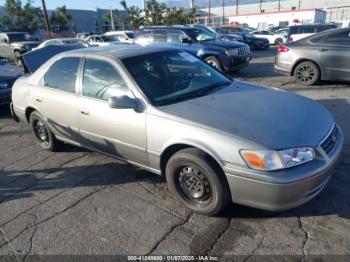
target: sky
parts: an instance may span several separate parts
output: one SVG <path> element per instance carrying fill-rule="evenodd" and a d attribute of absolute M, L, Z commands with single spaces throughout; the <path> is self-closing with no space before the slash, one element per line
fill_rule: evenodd
<path fill-rule="evenodd" d="M 102 8 L 106 9 L 110 8 L 110 5 L 113 9 L 117 8 L 119 9 L 121 8 L 120 3 L 119 5 L 120 0 L 45 0 L 46 5 L 48 10 L 49 9 L 54 9 L 59 6 L 65 5 L 69 9 L 89 9 L 99 7 L 97 8 Z M 141 5 L 141 0 L 126 0 L 127 5 L 135 5 L 140 7 Z M 34 6 L 41 6 L 41 0 L 34 0 Z M 0 0 L 0 6 L 4 6 L 5 0 Z M 24 4 L 27 0 L 21 0 Z"/>

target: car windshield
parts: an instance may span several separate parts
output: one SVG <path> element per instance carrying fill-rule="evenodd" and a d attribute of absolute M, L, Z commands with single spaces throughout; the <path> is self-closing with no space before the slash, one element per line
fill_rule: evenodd
<path fill-rule="evenodd" d="M 135 37 L 135 33 L 131 32 L 126 32 L 125 34 L 127 35 L 129 39 L 134 39 Z"/>
<path fill-rule="evenodd" d="M 140 88 L 153 105 L 159 106 L 178 102 L 203 96 L 217 89 L 230 85 L 232 80 L 228 78 L 201 60 L 187 52 L 179 50 L 160 52 L 123 59 L 122 61 L 125 66 Z"/>
<path fill-rule="evenodd" d="M 25 33 L 18 33 L 16 34 L 8 34 L 9 41 L 12 42 L 21 42 L 28 41 L 29 37 L 29 35 Z"/>
<path fill-rule="evenodd" d="M 104 42 L 119 41 L 117 37 L 113 35 L 104 35 L 100 37 L 102 38 Z"/>
<path fill-rule="evenodd" d="M 192 29 L 187 29 L 186 32 L 190 37 L 196 41 L 201 42 L 206 41 L 210 41 L 215 39 L 215 35 L 212 33 L 207 32 L 207 30 L 203 30 L 202 28 L 190 28 Z"/>

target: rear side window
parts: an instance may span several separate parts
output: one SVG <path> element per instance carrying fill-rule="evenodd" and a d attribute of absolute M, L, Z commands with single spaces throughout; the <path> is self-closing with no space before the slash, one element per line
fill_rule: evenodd
<path fill-rule="evenodd" d="M 107 100 L 114 96 L 124 96 L 122 95 L 132 96 L 131 92 L 122 78 L 115 68 L 109 63 L 105 61 L 93 59 L 86 59 L 84 68 L 83 85 L 83 95 L 85 96 L 103 100 Z"/>
<path fill-rule="evenodd" d="M 153 33 L 153 38 L 154 42 L 167 42 L 167 31 L 165 30 L 154 30 Z"/>
<path fill-rule="evenodd" d="M 344 31 L 338 32 L 321 36 L 320 37 L 316 37 L 310 40 L 313 43 L 323 44 L 336 45 L 341 45 L 350 47 L 350 30 L 346 30 Z"/>
<path fill-rule="evenodd" d="M 80 58 L 74 57 L 66 57 L 68 58 L 63 58 L 54 63 L 45 74 L 42 81 L 43 85 L 49 87 L 68 92 L 75 93 L 75 89 L 76 79 L 80 62 Z"/>
<path fill-rule="evenodd" d="M 315 33 L 315 27 L 305 27 L 301 28 L 301 33 L 305 33 L 303 34 L 310 33 Z"/>
<path fill-rule="evenodd" d="M 300 27 L 291 27 L 290 30 L 290 34 L 299 34 L 299 31 Z"/>

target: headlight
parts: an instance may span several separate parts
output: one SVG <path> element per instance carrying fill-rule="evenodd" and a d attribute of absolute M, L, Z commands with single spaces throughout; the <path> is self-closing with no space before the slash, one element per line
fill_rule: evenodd
<path fill-rule="evenodd" d="M 271 171 L 289 168 L 295 166 L 311 161 L 315 158 L 315 152 L 313 148 L 309 147 L 302 147 L 298 148 L 295 148 L 277 151 L 269 150 L 254 151 L 252 150 L 241 150 L 240 153 L 242 157 L 250 168 L 260 170 L 267 171 Z"/>
<path fill-rule="evenodd" d="M 225 51 L 226 55 L 231 56 L 239 55 L 238 54 L 238 50 L 236 49 L 228 49 Z"/>
<path fill-rule="evenodd" d="M 8 83 L 6 82 L 0 82 L 0 89 L 7 89 L 8 87 Z"/>

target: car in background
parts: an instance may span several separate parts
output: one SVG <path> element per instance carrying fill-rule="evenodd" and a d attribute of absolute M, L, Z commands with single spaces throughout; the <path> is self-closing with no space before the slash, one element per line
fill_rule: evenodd
<path fill-rule="evenodd" d="M 89 35 L 91 36 L 87 37 L 85 41 L 89 43 L 90 45 L 99 46 L 107 46 L 115 44 L 121 42 L 115 36 L 111 35 Z"/>
<path fill-rule="evenodd" d="M 227 34 L 237 34 L 242 36 L 243 38 L 244 44 L 245 42 L 249 46 L 251 50 L 261 50 L 269 48 L 270 44 L 268 39 L 264 38 L 259 38 L 251 34 L 242 28 L 238 27 L 222 26 L 218 28 L 218 32 L 224 33 Z"/>
<path fill-rule="evenodd" d="M 288 209 L 304 204 L 314 198 L 325 188 L 340 157 L 344 139 L 343 133 L 328 110 L 311 99 L 281 90 L 233 80 L 186 51 L 173 47 L 123 45 L 119 48 L 108 47 L 79 49 L 54 56 L 31 75 L 18 79 L 13 86 L 11 111 L 14 119 L 29 124 L 34 140 L 45 150 L 55 151 L 61 141 L 103 153 L 128 162 L 157 174 L 165 176 L 169 190 L 182 204 L 194 212 L 206 215 L 216 215 L 232 202 L 258 208 L 276 211 Z"/>
<path fill-rule="evenodd" d="M 0 33 L 0 58 L 5 58 L 11 61 L 14 61 L 17 65 L 21 66 L 21 58 L 22 54 L 32 50 L 32 49 L 36 47 L 41 43 L 38 41 L 30 41 L 30 34 L 25 32 L 9 32 L 5 33 Z"/>
<path fill-rule="evenodd" d="M 287 42 L 293 42 L 309 36 L 318 33 L 328 30 L 337 28 L 337 25 L 333 24 L 312 24 L 308 25 L 298 25 L 290 26 L 289 34 L 288 34 L 287 38 Z"/>
<path fill-rule="evenodd" d="M 274 34 L 281 35 L 285 38 L 287 39 L 289 34 L 290 29 L 288 28 L 282 28 L 280 29 L 279 29 L 275 31 L 273 31 Z"/>
<path fill-rule="evenodd" d="M 198 27 L 204 29 L 202 30 L 206 30 L 209 34 L 214 35 L 212 36 L 216 38 L 219 40 L 226 37 L 226 41 L 234 41 L 243 42 L 243 37 L 237 34 L 227 34 L 221 33 L 214 29 L 201 24 L 197 24 L 199 25 L 195 25 L 194 27 Z"/>
<path fill-rule="evenodd" d="M 269 40 L 270 45 L 278 45 L 286 42 L 287 38 L 282 35 L 278 34 L 275 34 L 269 31 L 263 30 L 261 31 L 255 31 L 250 34 L 252 34 L 258 38 L 264 38 Z"/>
<path fill-rule="evenodd" d="M 140 30 L 136 39 L 136 43 L 141 44 L 167 43 L 170 45 L 186 50 L 199 57 L 211 65 L 222 71 L 229 72 L 238 71 L 248 65 L 252 57 L 252 55 L 248 46 L 239 42 L 227 42 L 218 40 L 214 35 L 209 33 L 201 27 L 185 26 L 152 26 L 150 27 L 144 27 Z"/>
<path fill-rule="evenodd" d="M 77 33 L 76 38 L 79 39 L 86 40 L 87 37 L 91 35 L 90 33 Z"/>
<path fill-rule="evenodd" d="M 5 59 L 1 59 L 0 62 L 0 105 L 9 105 L 11 101 L 11 93 L 12 87 L 17 78 L 18 78 L 22 75 L 22 71 L 21 71 L 17 68 L 13 66 L 9 65 Z"/>
<path fill-rule="evenodd" d="M 350 81 L 350 28 L 344 28 L 327 31 L 307 37 L 298 41 L 279 46 L 275 61 L 275 70 L 280 73 L 287 75 L 294 76 L 297 82 L 300 84 L 309 86 L 314 84 L 319 80 L 339 80 Z"/>
<path fill-rule="evenodd" d="M 135 32 L 131 31 L 109 31 L 111 32 L 106 32 L 104 35 L 110 36 L 109 35 L 113 36 L 119 40 L 120 42 L 125 43 L 133 44 L 134 42 L 135 36 Z"/>
<path fill-rule="evenodd" d="M 43 42 L 40 45 L 32 49 L 34 50 L 48 46 L 53 45 L 61 45 L 74 44 L 79 45 L 83 48 L 86 47 L 90 47 L 91 45 L 87 42 L 81 39 L 73 38 L 58 38 L 54 39 L 50 39 Z"/>

